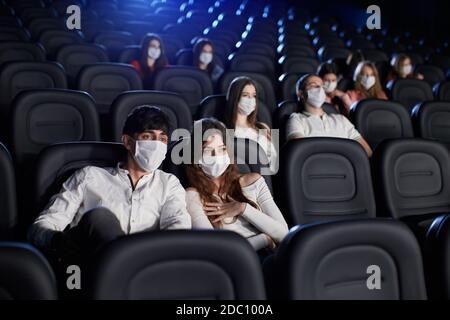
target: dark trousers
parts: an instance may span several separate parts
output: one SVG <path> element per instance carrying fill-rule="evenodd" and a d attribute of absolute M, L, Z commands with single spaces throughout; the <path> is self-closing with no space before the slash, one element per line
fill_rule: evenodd
<path fill-rule="evenodd" d="M 122 230 L 118 219 L 112 212 L 105 208 L 99 207 L 85 213 L 79 222 L 76 226 L 64 232 L 57 245 L 57 254 L 68 262 L 85 262 L 97 254 L 102 247 L 113 240 L 119 238 L 125 234 Z"/>

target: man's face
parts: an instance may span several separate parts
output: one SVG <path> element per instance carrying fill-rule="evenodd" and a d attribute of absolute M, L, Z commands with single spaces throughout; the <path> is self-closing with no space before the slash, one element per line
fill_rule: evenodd
<path fill-rule="evenodd" d="M 142 132 L 138 134 L 135 134 L 133 138 L 128 135 L 122 135 L 122 142 L 128 151 L 133 154 L 135 153 L 135 141 L 138 140 L 157 140 L 162 142 L 166 144 L 168 144 L 169 140 L 167 133 L 161 130 L 147 130 L 149 131 Z"/>

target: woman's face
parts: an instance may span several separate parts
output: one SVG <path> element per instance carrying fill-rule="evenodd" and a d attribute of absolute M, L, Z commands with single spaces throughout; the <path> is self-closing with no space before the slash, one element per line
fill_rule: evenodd
<path fill-rule="evenodd" d="M 371 67 L 367 66 L 364 66 L 361 71 L 360 75 L 361 77 L 365 76 L 369 77 L 367 76 L 373 76 L 374 74 L 374 73 Z"/>
<path fill-rule="evenodd" d="M 308 91 L 308 90 L 316 88 L 321 87 L 323 86 L 323 82 L 321 78 L 317 76 L 313 76 L 309 78 L 306 85 L 305 90 Z"/>
<path fill-rule="evenodd" d="M 201 52 L 204 53 L 211 53 L 211 54 L 213 53 L 213 49 L 211 45 L 207 44 L 205 44 L 202 49 Z"/>
<path fill-rule="evenodd" d="M 160 48 L 160 42 L 158 40 L 154 39 L 152 40 L 151 40 L 149 44 L 149 48 L 153 48 L 158 49 Z"/>
<path fill-rule="evenodd" d="M 400 67 L 402 67 L 407 66 L 412 64 L 410 58 L 406 58 L 400 63 Z"/>
<path fill-rule="evenodd" d="M 244 98 L 242 97 L 249 98 L 256 98 L 256 89 L 253 85 L 249 84 L 245 86 L 244 87 L 241 93 L 240 98 Z"/>
<path fill-rule="evenodd" d="M 323 76 L 323 81 L 326 82 L 335 82 L 337 81 L 337 77 L 336 74 L 332 73 L 328 73 Z"/>
<path fill-rule="evenodd" d="M 203 144 L 203 156 L 222 156 L 228 154 L 227 149 L 222 136 L 220 133 L 215 133 L 209 136 Z"/>

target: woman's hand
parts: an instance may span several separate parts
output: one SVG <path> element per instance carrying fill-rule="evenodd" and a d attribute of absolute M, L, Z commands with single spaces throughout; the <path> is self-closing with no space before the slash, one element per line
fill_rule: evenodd
<path fill-rule="evenodd" d="M 265 235 L 268 240 L 268 244 L 269 243 L 267 247 L 272 250 L 275 250 L 276 248 L 276 244 L 272 238 L 266 234 Z"/>
<path fill-rule="evenodd" d="M 218 217 L 211 222 L 215 223 L 221 221 L 227 218 L 233 218 L 243 213 L 246 207 L 246 203 L 242 203 L 235 200 L 228 196 L 228 202 L 224 203 L 218 202 L 206 202 L 203 208 L 207 216 L 216 216 Z"/>
<path fill-rule="evenodd" d="M 333 92 L 332 96 L 335 97 L 341 98 L 345 93 L 342 91 L 337 89 Z"/>

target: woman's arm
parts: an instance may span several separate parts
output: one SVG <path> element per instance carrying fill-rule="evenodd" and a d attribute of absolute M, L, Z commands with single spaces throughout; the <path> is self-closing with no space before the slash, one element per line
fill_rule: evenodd
<path fill-rule="evenodd" d="M 186 202 L 187 210 L 191 217 L 192 227 L 194 229 L 214 229 L 214 228 L 205 213 L 203 209 L 203 205 L 201 201 L 199 193 L 193 189 L 187 189 L 186 194 Z"/>
<path fill-rule="evenodd" d="M 263 177 L 261 177 L 255 182 L 256 192 L 256 201 L 261 210 L 255 208 L 248 204 L 247 203 L 242 216 L 244 218 L 251 224 L 257 228 L 257 229 L 271 238 L 277 243 L 281 242 L 288 232 L 288 226 L 281 212 L 275 203 L 266 183 Z"/>

